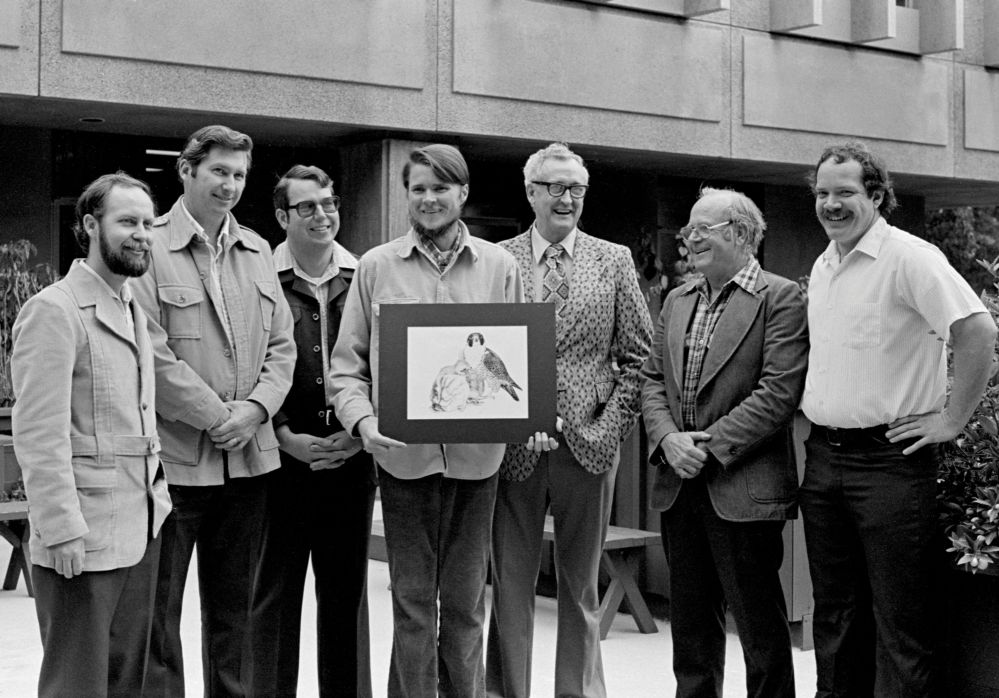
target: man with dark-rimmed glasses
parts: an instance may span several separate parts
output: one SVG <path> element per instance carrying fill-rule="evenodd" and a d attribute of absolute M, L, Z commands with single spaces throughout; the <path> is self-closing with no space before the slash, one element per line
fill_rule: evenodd
<path fill-rule="evenodd" d="M 365 584 L 375 485 L 372 457 L 361 450 L 361 441 L 347 433 L 332 411 L 328 380 L 331 350 L 337 338 L 344 306 L 358 259 L 335 240 L 340 228 L 340 198 L 333 193 L 333 181 L 321 168 L 296 164 L 280 178 L 273 192 L 274 215 L 287 237 L 274 251 L 275 268 L 293 316 L 297 359 L 291 390 L 273 422 L 280 447 L 281 468 L 268 475 L 268 496 L 260 568 L 256 579 L 252 617 L 252 676 L 249 694 L 255 696 L 292 696 L 297 692 L 302 608 L 306 574 L 310 559 L 316 580 L 319 690 L 321 696 L 371 696 Z"/>
<path fill-rule="evenodd" d="M 487 688 L 489 695 L 517 698 L 529 696 L 535 591 L 541 556 L 545 516 L 549 509 L 554 518 L 558 596 L 558 630 L 555 695 L 600 698 L 606 695 L 600 650 L 599 598 L 597 586 L 599 562 L 610 516 L 620 445 L 637 421 L 639 402 L 639 370 L 648 352 L 651 322 L 628 248 L 586 234 L 577 228 L 588 186 L 588 172 L 581 157 L 559 142 L 532 154 L 524 167 L 525 189 L 536 218 L 529 231 L 501 244 L 514 255 L 520 267 L 528 300 L 554 303 L 556 316 L 557 410 L 567 448 L 559 448 L 557 439 L 541 432 L 524 444 L 509 444 L 501 466 L 492 540 L 493 602 L 487 653 Z"/>

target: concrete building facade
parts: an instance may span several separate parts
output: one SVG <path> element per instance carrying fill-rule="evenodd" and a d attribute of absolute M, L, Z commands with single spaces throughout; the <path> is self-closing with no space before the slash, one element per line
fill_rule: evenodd
<path fill-rule="evenodd" d="M 278 175 L 296 161 L 319 165 L 331 172 L 344 199 L 341 240 L 358 252 L 403 233 L 407 224 L 399 169 L 413 144 L 442 141 L 461 146 L 473 170 L 467 215 L 476 232 L 496 240 L 511 236 L 531 223 L 519 169 L 529 154 L 550 141 L 565 140 L 589 161 L 592 179 L 582 223 L 589 232 L 631 246 L 648 283 L 655 284 L 650 254 L 667 265 L 676 259 L 675 236 L 702 184 L 734 186 L 756 199 L 770 224 L 762 255 L 766 268 L 792 278 L 805 274 L 825 243 L 804 178 L 825 145 L 859 136 L 886 156 L 903 206 L 892 221 L 918 234 L 928 207 L 999 204 L 999 0 L 290 0 L 0 0 L 0 240 L 27 237 L 62 271 L 77 253 L 69 229 L 70 206 L 84 184 L 107 170 L 123 169 L 152 183 L 162 209 L 181 191 L 173 167 L 184 138 L 199 126 L 218 121 L 251 134 L 257 144 L 249 184 L 236 214 L 275 243 L 280 237 L 270 209 L 270 190 Z M 637 439 L 619 484 L 618 524 L 654 528 L 645 510 L 641 446 Z"/>

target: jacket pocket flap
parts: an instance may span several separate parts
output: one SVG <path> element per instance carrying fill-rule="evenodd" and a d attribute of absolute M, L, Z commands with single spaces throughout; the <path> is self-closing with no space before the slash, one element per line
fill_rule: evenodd
<path fill-rule="evenodd" d="M 83 456 L 85 457 L 74 457 L 72 460 L 73 472 L 77 488 L 84 489 L 113 489 L 117 479 L 117 468 L 113 463 L 109 465 L 100 465 L 96 457 Z"/>
<path fill-rule="evenodd" d="M 265 281 L 255 281 L 259 293 L 263 296 L 273 301 L 277 302 L 277 291 L 274 283 Z"/>
<path fill-rule="evenodd" d="M 188 307 L 202 303 L 204 297 L 203 290 L 195 287 L 179 285 L 163 285 L 158 288 L 160 302 L 177 307 Z"/>

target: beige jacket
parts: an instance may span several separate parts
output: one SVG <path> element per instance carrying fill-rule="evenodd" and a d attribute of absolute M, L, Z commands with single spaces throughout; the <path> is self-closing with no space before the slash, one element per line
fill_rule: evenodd
<path fill-rule="evenodd" d="M 267 411 L 267 418 L 242 450 L 228 454 L 228 467 L 231 477 L 253 477 L 280 467 L 277 442 L 271 422 L 290 388 L 296 356 L 292 317 L 279 283 L 268 243 L 251 230 L 238 226 L 231 214 L 228 223 L 232 239 L 221 273 L 221 286 L 234 336 L 230 343 L 210 291 L 210 249 L 199 238 L 179 199 L 172 209 L 155 221 L 150 271 L 134 281 L 133 292 L 147 314 L 156 360 L 158 426 L 164 450 L 161 455 L 170 484 L 196 486 L 223 484 L 223 452 L 215 447 L 205 430 L 226 417 L 225 400 L 253 400 Z"/>
<path fill-rule="evenodd" d="M 25 304 L 15 323 L 11 365 L 16 399 L 12 413 L 15 452 L 23 472 L 31 525 L 30 558 L 35 565 L 54 567 L 48 547 L 83 536 L 85 547 L 84 571 L 102 571 L 137 565 L 145 552 L 149 530 L 155 535 L 171 508 L 166 483 L 159 468 L 154 401 L 154 366 L 145 315 L 137 303 L 131 303 L 135 341 L 131 339 L 125 318 L 109 289 L 77 261 L 64 279 L 43 290 Z"/>

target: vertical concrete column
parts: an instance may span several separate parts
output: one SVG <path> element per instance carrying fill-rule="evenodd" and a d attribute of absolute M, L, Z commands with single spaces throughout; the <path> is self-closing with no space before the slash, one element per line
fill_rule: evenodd
<path fill-rule="evenodd" d="M 403 235 L 409 227 L 406 199 L 401 173 L 411 151 L 429 143 L 394 139 L 383 139 L 340 147 L 341 171 L 339 190 L 344 199 L 341 215 L 341 231 L 337 239 L 353 252 L 360 254 L 377 245 Z"/>

